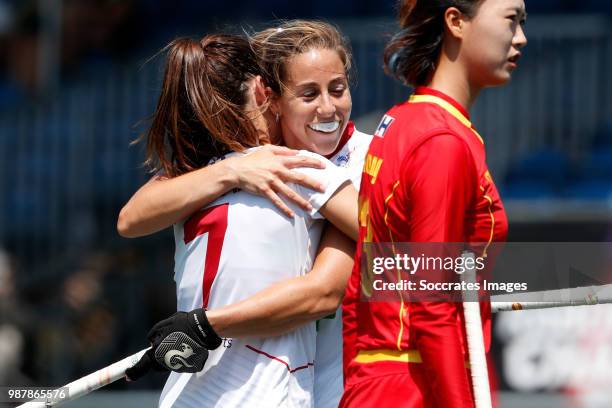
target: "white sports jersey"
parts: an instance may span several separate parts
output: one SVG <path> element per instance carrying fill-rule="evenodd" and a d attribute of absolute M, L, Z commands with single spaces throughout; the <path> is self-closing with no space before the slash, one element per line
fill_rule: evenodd
<path fill-rule="evenodd" d="M 293 205 L 295 217 L 291 219 L 282 214 L 268 199 L 240 191 L 226 194 L 181 224 L 175 226 L 175 278 L 179 311 L 188 311 L 202 306 L 216 308 L 241 301 L 277 282 L 305 274 L 312 268 L 323 224 L 318 210 L 348 178 L 345 171 L 328 162 L 325 169 L 298 169 L 326 185 L 325 193 L 320 193 L 295 185 L 291 187 L 312 204 L 313 210 L 308 213 Z M 219 348 L 211 352 L 203 370 L 197 374 L 171 372 L 160 398 L 160 407 L 309 407 L 313 405 L 314 369 L 316 335 L 314 322 L 282 336 L 258 338 L 225 339 Z M 299 152 L 325 161 L 323 157 L 307 152 Z"/>
<path fill-rule="evenodd" d="M 315 402 L 315 408 L 337 408 L 343 392 L 342 330 L 342 311 L 340 307 L 336 312 L 333 319 L 326 318 L 319 321 L 316 340 L 315 373 L 315 384 L 314 388 Z M 345 145 L 331 160 L 334 164 L 346 168 L 349 176 L 355 187 L 359 189 L 364 161 L 372 136 L 355 130 Z"/>

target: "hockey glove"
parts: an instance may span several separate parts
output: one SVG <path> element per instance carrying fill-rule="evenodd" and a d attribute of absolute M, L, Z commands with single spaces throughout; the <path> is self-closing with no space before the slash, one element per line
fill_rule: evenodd
<path fill-rule="evenodd" d="M 136 380 L 152 369 L 158 371 L 168 371 L 196 373 L 202 370 L 208 357 L 208 350 L 216 349 L 221 344 L 222 340 L 215 332 L 209 323 L 203 308 L 199 308 L 189 312 L 177 312 L 168 318 L 157 323 L 149 332 L 147 337 L 152 346 L 135 365 L 125 372 L 129 380 Z"/>

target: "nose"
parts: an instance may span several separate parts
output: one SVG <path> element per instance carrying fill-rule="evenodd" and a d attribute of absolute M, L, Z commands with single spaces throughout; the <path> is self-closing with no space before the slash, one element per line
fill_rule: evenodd
<path fill-rule="evenodd" d="M 317 113 L 320 117 L 324 118 L 328 118 L 333 117 L 336 111 L 336 107 L 331 97 L 328 93 L 322 93 L 320 99 L 317 109 Z"/>
<path fill-rule="evenodd" d="M 527 45 L 527 38 L 524 31 L 524 27 L 523 26 L 519 24 L 515 33 L 513 40 L 513 45 L 518 49 L 520 49 Z"/>

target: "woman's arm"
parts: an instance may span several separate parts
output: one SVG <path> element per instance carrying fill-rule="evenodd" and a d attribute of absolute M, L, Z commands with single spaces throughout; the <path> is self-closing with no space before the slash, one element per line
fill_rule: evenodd
<path fill-rule="evenodd" d="M 478 189 L 476 168 L 468 146 L 458 135 L 439 135 L 430 139 L 419 147 L 403 170 L 404 180 L 410 188 L 410 198 L 412 207 L 409 226 L 412 240 L 416 242 L 465 242 L 465 213 Z M 449 302 L 413 302 L 408 305 L 411 331 L 423 362 L 423 368 L 429 383 L 437 392 L 435 396 L 436 406 L 472 407 L 471 389 L 465 366 L 465 360 L 462 348 L 461 332 L 458 328 L 460 304 Z M 440 271 L 433 280 L 444 280 L 452 278 L 445 275 L 445 271 Z"/>
<path fill-rule="evenodd" d="M 342 185 L 322 207 L 319 212 L 329 221 L 345 234 L 357 242 L 358 236 L 358 194 L 352 183 L 347 182 Z"/>
<path fill-rule="evenodd" d="M 179 312 L 159 322 L 149 331 L 148 338 L 152 347 L 133 367 L 126 371 L 128 381 L 136 380 L 148 372 L 153 367 L 162 367 L 155 357 L 163 340 L 180 332 L 195 346 L 211 350 L 217 348 L 222 342 L 221 337 L 275 336 L 286 333 L 302 325 L 335 312 L 341 301 L 352 269 L 354 243 L 334 227 L 329 226 L 322 240 L 313 269 L 307 275 L 280 282 L 262 291 L 239 303 L 208 311 L 199 308 L 189 312 Z M 167 365 L 162 369 L 171 370 Z M 169 350 L 165 348 L 164 354 Z"/>
<path fill-rule="evenodd" d="M 183 219 L 232 189 L 239 188 L 268 198 L 282 211 L 288 216 L 294 216 L 289 207 L 280 199 L 279 194 L 307 210 L 311 208 L 310 204 L 284 183 L 296 183 L 315 190 L 323 189 L 319 182 L 303 174 L 289 170 L 298 167 L 323 168 L 324 164 L 312 157 L 296 155 L 297 151 L 283 147 L 270 145 L 246 156 L 227 159 L 186 174 L 173 178 L 155 176 L 135 193 L 121 211 L 118 218 L 117 229 L 120 235 L 129 238 L 144 236 L 157 232 Z"/>
<path fill-rule="evenodd" d="M 272 285 L 242 302 L 207 311 L 206 315 L 214 330 L 222 337 L 261 336 L 271 336 L 283 334 L 311 321 L 324 317 L 334 312 L 341 303 L 353 263 L 354 242 L 332 225 L 328 225 L 322 239 L 313 268 L 310 273 Z"/>

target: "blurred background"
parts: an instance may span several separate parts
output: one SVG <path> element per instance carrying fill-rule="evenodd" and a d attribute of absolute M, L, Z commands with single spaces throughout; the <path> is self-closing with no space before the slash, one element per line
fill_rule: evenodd
<path fill-rule="evenodd" d="M 129 144 L 145 130 L 159 91 L 162 57 L 146 61 L 177 35 L 199 36 L 213 31 L 257 28 L 277 18 L 322 18 L 337 24 L 351 40 L 357 71 L 353 92 L 353 116 L 359 129 L 372 133 L 386 108 L 407 98 L 411 91 L 382 74 L 383 43 L 395 29 L 395 3 L 390 0 L 233 1 L 187 0 L 0 0 L 0 386 L 17 385 L 59 386 L 143 348 L 145 335 L 152 324 L 175 311 L 173 272 L 173 238 L 170 230 L 146 238 L 130 240 L 119 237 L 114 227 L 120 207 L 149 176 L 142 167 L 143 147 Z M 473 120 L 486 141 L 489 165 L 507 207 L 510 224 L 510 241 L 611 241 L 612 233 L 612 3 L 608 0 L 528 0 L 527 47 L 511 85 L 484 92 L 472 112 Z M 598 306 L 540 312 L 509 312 L 495 320 L 495 350 L 502 394 L 502 407 L 612 407 L 612 309 Z M 70 406 L 154 406 L 165 376 L 152 375 L 134 384 L 116 383 Z"/>

